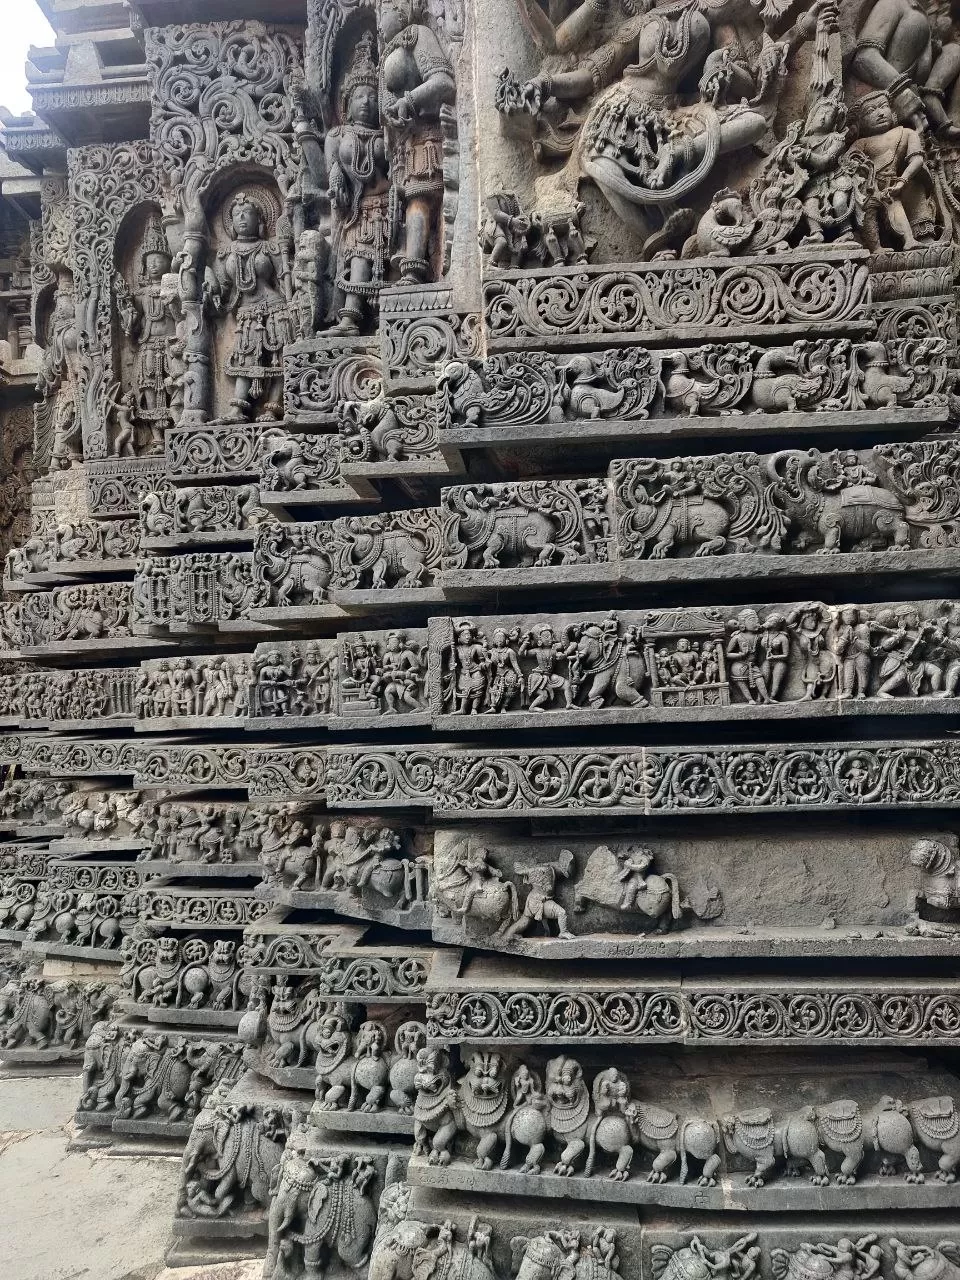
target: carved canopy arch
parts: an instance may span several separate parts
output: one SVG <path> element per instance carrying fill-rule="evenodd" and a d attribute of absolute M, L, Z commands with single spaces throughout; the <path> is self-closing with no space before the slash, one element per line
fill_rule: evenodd
<path fill-rule="evenodd" d="M 287 89 L 291 75 L 301 72 L 301 49 L 293 30 L 269 27 L 255 20 L 150 28 L 145 36 L 152 95 L 151 136 L 159 156 L 168 198 L 181 212 L 201 198 L 220 172 L 238 164 L 257 163 L 275 174 L 282 187 L 293 180 L 299 167 L 293 135 L 293 105 Z"/>
<path fill-rule="evenodd" d="M 308 86 L 315 96 L 323 117 L 328 123 L 334 118 L 337 81 L 337 54 L 345 45 L 344 33 L 376 25 L 376 0 L 308 0 L 308 32 L 305 50 L 306 76 Z"/>
<path fill-rule="evenodd" d="M 148 140 L 78 148 L 69 152 L 69 189 L 74 218 L 72 241 L 80 348 L 80 405 L 85 459 L 104 459 L 108 453 L 107 426 L 107 398 L 113 374 L 113 284 L 116 237 L 130 211 L 146 204 L 159 207 L 161 191 L 155 152 Z"/>

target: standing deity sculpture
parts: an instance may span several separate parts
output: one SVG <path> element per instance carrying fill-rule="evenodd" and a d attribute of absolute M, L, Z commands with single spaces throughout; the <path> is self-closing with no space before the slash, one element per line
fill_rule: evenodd
<path fill-rule="evenodd" d="M 37 390 L 43 400 L 38 410 L 38 438 L 51 434 L 50 463 L 53 469 L 66 469 L 83 458 L 83 449 L 78 399 L 79 368 L 78 335 L 75 301 L 71 283 L 66 276 L 59 280 L 50 323 L 50 333 L 37 383 Z"/>
<path fill-rule="evenodd" d="M 380 68 L 380 109 L 390 147 L 394 231 L 393 242 L 398 246 L 396 257 L 402 283 L 426 282 L 436 276 L 431 245 L 439 226 L 444 190 L 443 155 L 443 115 L 455 103 L 456 87 L 452 66 L 436 35 L 424 22 L 425 0 L 378 0 L 378 23 L 381 45 Z"/>
<path fill-rule="evenodd" d="M 369 33 L 359 41 L 340 93 L 341 123 L 331 129 L 326 138 L 326 162 L 328 167 L 335 283 L 339 305 L 339 322 L 335 330 L 345 335 L 357 335 L 368 311 L 374 309 L 383 283 L 389 247 L 390 197 L 387 150 L 378 105 L 379 73 L 373 57 L 373 36 Z"/>
<path fill-rule="evenodd" d="M 173 260 L 165 234 L 157 217 L 149 221 L 140 252 L 140 268 L 136 290 L 132 295 L 119 271 L 113 279 L 122 331 L 136 344 L 136 360 L 133 374 L 134 418 L 149 428 L 148 452 L 162 452 L 165 427 L 176 425 L 175 405 L 181 389 L 183 371 L 182 348 L 177 331 L 178 316 L 169 288 L 165 286 L 165 277 L 169 276 Z M 114 452 L 119 455 L 136 452 L 136 440 L 125 440 L 120 448 L 115 441 Z M 118 411 L 118 424 L 121 432 L 127 433 L 127 424 Z M 128 392 L 122 401 L 127 408 L 131 407 Z"/>
<path fill-rule="evenodd" d="M 915 128 L 898 123 L 886 92 L 876 91 L 860 98 L 857 103 L 858 136 L 852 147 L 871 161 L 880 223 L 876 233 L 879 239 L 881 229 L 892 233 L 898 243 L 894 247 L 909 251 L 936 238 L 937 206 L 933 180 L 926 164 L 923 137 Z"/>
<path fill-rule="evenodd" d="M 213 269 L 214 282 L 208 286 L 208 299 L 215 315 L 234 318 L 236 329 L 225 372 L 235 386 L 227 421 L 248 421 L 260 409 L 259 420 L 268 421 L 282 417 L 282 357 L 284 345 L 296 340 L 290 310 L 292 287 L 289 257 L 275 240 L 268 239 L 267 217 L 259 197 L 247 190 L 236 195 L 229 207 L 226 220 L 230 243 L 216 258 Z"/>

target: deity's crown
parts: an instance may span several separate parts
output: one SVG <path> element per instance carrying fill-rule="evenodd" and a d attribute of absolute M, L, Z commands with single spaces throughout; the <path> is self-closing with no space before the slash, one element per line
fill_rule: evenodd
<path fill-rule="evenodd" d="M 367 86 L 377 89 L 379 81 L 378 69 L 374 56 L 375 36 L 368 30 L 357 42 L 349 68 L 341 88 L 341 106 L 344 116 L 352 94 L 357 87 Z"/>
<path fill-rule="evenodd" d="M 155 213 L 150 219 L 144 237 L 142 248 L 142 258 L 145 259 L 148 255 L 155 254 L 163 255 L 171 260 L 172 256 L 166 235 L 159 217 Z"/>

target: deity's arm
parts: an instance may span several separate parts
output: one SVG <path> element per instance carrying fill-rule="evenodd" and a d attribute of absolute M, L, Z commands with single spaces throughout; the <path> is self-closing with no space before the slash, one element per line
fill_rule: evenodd
<path fill-rule="evenodd" d="M 349 207 L 350 195 L 347 175 L 339 160 L 339 150 L 343 131 L 340 127 L 329 130 L 324 143 L 324 155 L 327 180 L 327 193 L 332 208 L 339 209 Z"/>
<path fill-rule="evenodd" d="M 870 10 L 857 36 L 856 50 L 852 63 L 852 70 L 857 77 L 876 88 L 887 88 L 899 78 L 900 72 L 887 58 L 887 52 L 902 17 L 902 5 L 899 0 L 877 0 Z"/>
<path fill-rule="evenodd" d="M 609 0 L 582 0 L 566 18 L 558 24 L 553 23 L 536 0 L 520 0 L 520 7 L 524 18 L 538 42 L 547 53 L 566 53 L 577 47 L 605 15 L 609 7 Z"/>
<path fill-rule="evenodd" d="M 608 0 L 583 0 L 570 15 L 553 29 L 553 48 L 555 52 L 562 53 L 568 52 L 580 45 L 591 32 L 596 30 L 597 24 L 606 14 L 609 7 Z M 539 8 L 533 0 L 533 4 L 524 7 Z"/>
<path fill-rule="evenodd" d="M 142 321 L 142 309 L 138 301 L 130 292 L 121 274 L 117 272 L 114 278 L 114 291 L 121 328 L 126 336 L 130 338 L 136 338 L 140 329 Z"/>
<path fill-rule="evenodd" d="M 775 39 L 777 44 L 786 45 L 787 49 L 791 51 L 815 37 L 819 15 L 831 6 L 831 0 L 816 0 L 813 4 L 799 16 L 796 22 L 782 34 Z"/>
<path fill-rule="evenodd" d="M 434 33 L 429 28 L 421 27 L 418 33 L 415 57 L 418 69 L 422 77 L 421 83 L 406 92 L 404 96 L 418 116 L 438 115 L 442 105 L 453 105 L 456 100 L 456 83 L 450 63 Z"/>
<path fill-rule="evenodd" d="M 952 42 L 946 44 L 940 49 L 923 86 L 924 90 L 936 94 L 946 94 L 960 78 L 960 43 Z"/>
<path fill-rule="evenodd" d="M 832 133 L 824 138 L 816 148 L 809 149 L 806 157 L 811 170 L 819 173 L 832 171 L 836 163 L 847 150 L 848 142 L 846 131 Z"/>
<path fill-rule="evenodd" d="M 234 305 L 235 279 L 235 270 L 231 253 L 219 253 L 207 269 L 204 290 L 208 303 L 215 314 L 223 315 L 230 311 Z"/>
<path fill-rule="evenodd" d="M 624 26 L 614 39 L 608 41 L 583 58 L 575 70 L 537 77 L 533 82 L 543 86 L 547 93 L 561 101 L 576 101 L 590 96 L 614 82 L 637 56 L 639 25 L 636 19 Z"/>

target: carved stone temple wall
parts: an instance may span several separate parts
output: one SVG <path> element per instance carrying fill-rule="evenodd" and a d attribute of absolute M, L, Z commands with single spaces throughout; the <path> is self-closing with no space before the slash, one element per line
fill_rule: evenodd
<path fill-rule="evenodd" d="M 960 261 L 960 21 L 941 0 L 180 0 L 44 0 L 59 34 L 26 68 L 37 114 L 3 119 L 0 165 L 0 1062 L 13 1067 L 76 1064 L 79 1144 L 183 1153 L 171 1261 L 260 1253 L 270 1280 L 960 1280 L 960 416 L 957 303 Z"/>

